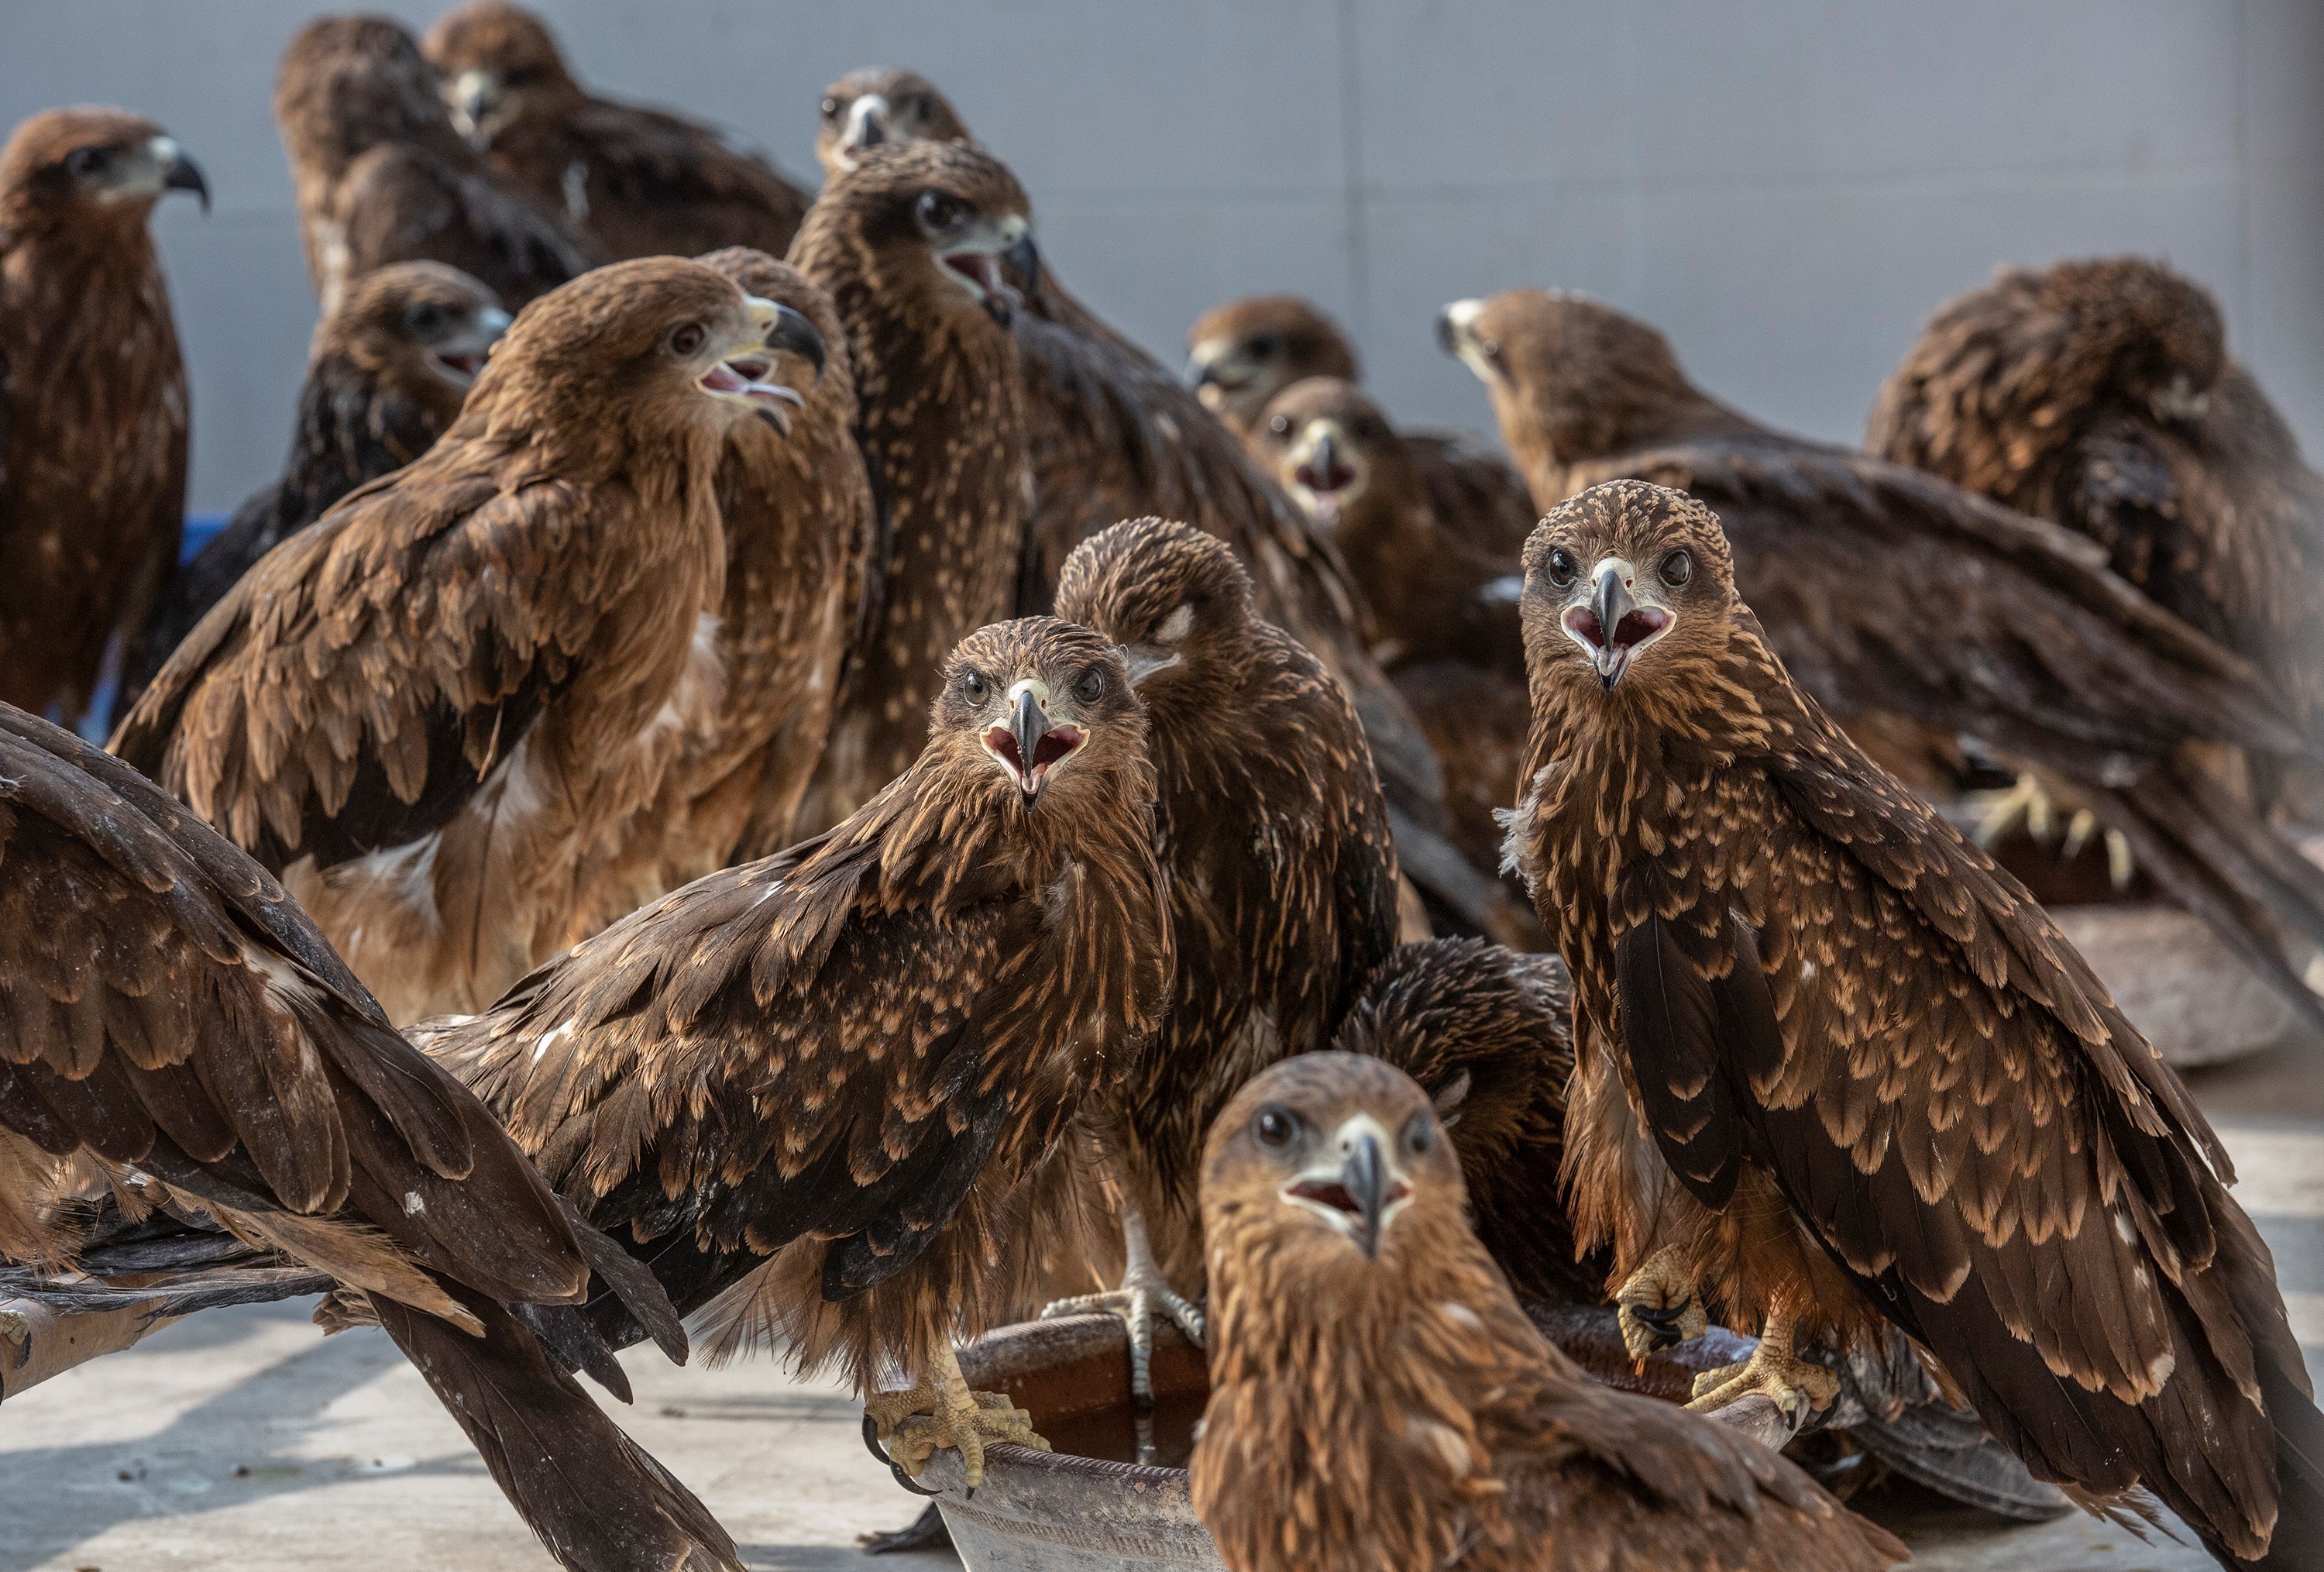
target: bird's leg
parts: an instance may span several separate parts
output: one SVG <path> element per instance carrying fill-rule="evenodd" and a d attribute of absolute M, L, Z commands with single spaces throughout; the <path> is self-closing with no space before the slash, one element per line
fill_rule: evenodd
<path fill-rule="evenodd" d="M 989 1443 L 1010 1442 L 1049 1451 L 1049 1444 L 1033 1429 L 1029 1411 L 1017 1408 L 1005 1393 L 971 1392 L 950 1345 L 939 1348 L 932 1379 L 904 1392 L 876 1393 L 866 1401 L 866 1417 L 875 1438 L 888 1442 L 887 1457 L 906 1475 L 916 1478 L 936 1450 L 951 1447 L 962 1452 L 964 1484 L 972 1491 L 982 1483 L 985 1447 Z"/>
<path fill-rule="evenodd" d="M 1707 1315 L 1679 1246 L 1665 1246 L 1650 1255 L 1617 1290 L 1618 1324 L 1626 1349 L 1634 1360 L 1642 1360 L 1654 1352 L 1701 1336 L 1708 1327 Z"/>
<path fill-rule="evenodd" d="M 1762 1392 L 1789 1417 L 1803 1418 L 1800 1404 L 1817 1410 L 1829 1407 L 1839 1393 L 1839 1378 L 1833 1371 L 1798 1357 L 1795 1352 L 1795 1318 L 1787 1308 L 1769 1310 L 1757 1348 L 1746 1362 L 1698 1375 L 1689 1409 L 1706 1413 L 1725 1407 L 1753 1392 Z"/>
<path fill-rule="evenodd" d="M 1978 846 L 1990 850 L 2023 821 L 2031 838 L 2045 846 L 2054 838 L 2058 806 L 2034 772 L 2022 771 L 2012 789 L 1987 796 L 1983 803 L 1984 812 L 1973 837 Z"/>
<path fill-rule="evenodd" d="M 1154 1314 L 1157 1305 L 1197 1348 L 1204 1345 L 1204 1324 L 1203 1309 L 1171 1289 L 1153 1252 L 1140 1207 L 1126 1201 L 1121 1214 L 1127 1264 L 1120 1287 L 1111 1291 L 1061 1299 L 1049 1304 L 1042 1312 L 1043 1318 L 1074 1314 L 1105 1313 L 1118 1316 L 1127 1326 L 1130 1343 L 1133 1408 L 1140 1414 L 1150 1414 L 1155 1404 L 1151 1372 Z"/>

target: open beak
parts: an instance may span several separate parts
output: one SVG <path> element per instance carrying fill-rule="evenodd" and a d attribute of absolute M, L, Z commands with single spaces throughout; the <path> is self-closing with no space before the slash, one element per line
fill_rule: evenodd
<path fill-rule="evenodd" d="M 1310 422 L 1292 453 L 1291 482 L 1296 492 L 1306 501 L 1309 513 L 1320 526 L 1335 527 L 1362 475 L 1344 430 L 1336 421 L 1318 420 Z"/>
<path fill-rule="evenodd" d="M 211 207 L 211 195 L 202 171 L 171 137 L 162 136 L 153 139 L 149 147 L 157 165 L 162 172 L 162 190 L 188 190 L 198 194 L 204 215 L 209 214 Z"/>
<path fill-rule="evenodd" d="M 1665 608 L 1635 598 L 1636 570 L 1627 559 L 1607 557 L 1591 569 L 1587 599 L 1569 603 L 1561 617 L 1561 629 L 1589 655 L 1604 689 L 1610 692 L 1641 651 L 1665 634 L 1673 616 Z"/>
<path fill-rule="evenodd" d="M 1054 724 L 1043 704 L 1048 693 L 1045 684 L 1027 679 L 1010 689 L 1010 709 L 1006 724 L 988 728 L 982 740 L 986 751 L 997 759 L 1018 787 L 1028 808 L 1037 805 L 1055 771 L 1084 744 L 1087 735 L 1078 726 Z"/>
<path fill-rule="evenodd" d="M 857 97 L 850 106 L 846 127 L 839 141 L 836 159 L 843 168 L 853 171 L 862 152 L 890 140 L 889 126 L 890 106 L 883 94 L 866 94 Z"/>
<path fill-rule="evenodd" d="M 447 96 L 449 112 L 456 131 L 473 143 L 481 146 L 489 139 L 483 127 L 498 106 L 504 88 L 495 74 L 478 69 L 464 70 L 455 79 Z"/>
<path fill-rule="evenodd" d="M 1028 296 L 1038 294 L 1040 263 L 1027 219 L 1012 213 L 993 223 L 980 225 L 978 233 L 938 255 L 938 263 L 982 302 L 995 323 L 1006 329 Z"/>
<path fill-rule="evenodd" d="M 444 378 L 462 387 L 472 384 L 488 358 L 493 346 L 504 335 L 512 319 L 508 312 L 490 306 L 475 313 L 466 327 L 457 333 L 428 348 L 429 363 Z"/>
<path fill-rule="evenodd" d="M 1186 378 L 1202 403 L 1215 412 L 1226 405 L 1234 394 L 1249 384 L 1255 374 L 1228 338 L 1213 338 L 1195 345 L 1190 353 Z"/>
<path fill-rule="evenodd" d="M 810 360 L 818 378 L 826 363 L 827 350 L 813 322 L 793 309 L 754 296 L 745 298 L 755 337 L 726 356 L 702 376 L 698 384 L 711 395 L 743 403 L 783 436 L 790 432 L 793 410 L 804 407 L 804 394 L 788 384 L 772 380 L 778 352 L 788 351 Z"/>
<path fill-rule="evenodd" d="M 1333 1142 L 1341 1161 L 1335 1168 L 1311 1169 L 1284 1188 L 1284 1197 L 1319 1213 L 1349 1237 L 1368 1259 L 1377 1259 L 1382 1233 L 1412 1194 L 1410 1186 L 1386 1159 L 1388 1134 L 1374 1117 L 1360 1114 L 1342 1124 Z"/>

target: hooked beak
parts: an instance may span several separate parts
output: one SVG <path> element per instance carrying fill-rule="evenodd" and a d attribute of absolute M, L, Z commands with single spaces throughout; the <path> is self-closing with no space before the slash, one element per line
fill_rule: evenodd
<path fill-rule="evenodd" d="M 967 291 L 978 299 L 998 327 L 1010 327 L 1015 311 L 1028 297 L 1038 293 L 1040 267 L 1038 254 L 1027 219 L 1014 213 L 981 227 L 979 234 L 936 255 L 940 264 Z M 1022 282 L 1022 291 L 1011 281 L 1010 273 Z"/>
<path fill-rule="evenodd" d="M 156 137 L 150 145 L 153 157 L 163 173 L 162 189 L 192 191 L 198 195 L 203 213 L 208 216 L 211 208 L 211 195 L 202 171 L 171 137 Z"/>
<path fill-rule="evenodd" d="M 850 106 L 846 128 L 838 143 L 837 161 L 844 169 L 853 170 L 861 152 L 890 140 L 888 123 L 890 107 L 884 95 L 865 94 L 854 100 Z"/>
<path fill-rule="evenodd" d="M 1007 724 L 988 728 L 981 740 L 987 752 L 998 760 L 1019 789 L 1028 808 L 1037 805 L 1054 772 L 1085 743 L 1086 734 L 1077 725 L 1054 725 L 1043 704 L 1048 694 L 1045 684 L 1027 679 L 1010 689 L 1010 709 Z"/>
<path fill-rule="evenodd" d="M 791 308 L 750 295 L 745 300 L 755 337 L 725 356 L 700 378 L 699 385 L 713 396 L 743 403 L 784 437 L 791 430 L 792 410 L 805 406 L 803 393 L 786 384 L 771 381 L 778 352 L 786 350 L 805 356 L 815 366 L 818 381 L 827 357 L 825 344 L 811 320 Z"/>
<path fill-rule="evenodd" d="M 1192 348 L 1185 374 L 1188 383 L 1205 407 L 1216 411 L 1227 403 L 1232 395 L 1249 384 L 1255 375 L 1230 340 L 1222 338 L 1204 340 Z"/>
<path fill-rule="evenodd" d="M 481 147 L 490 140 L 484 125 L 498 106 L 504 87 L 494 74 L 476 68 L 461 72 L 450 86 L 447 96 L 449 111 L 456 130 L 470 142 Z"/>
<path fill-rule="evenodd" d="M 1346 505 L 1363 480 L 1363 473 L 1353 455 L 1344 430 L 1334 421 L 1319 419 L 1310 422 L 1290 455 L 1292 487 L 1316 522 L 1328 529 L 1335 527 Z"/>
<path fill-rule="evenodd" d="M 1388 1134 L 1370 1114 L 1358 1114 L 1342 1125 L 1333 1142 L 1342 1159 L 1336 1168 L 1311 1170 L 1285 1188 L 1285 1197 L 1318 1213 L 1350 1238 L 1368 1259 L 1377 1259 L 1382 1233 L 1412 1194 L 1410 1185 L 1391 1168 L 1385 1156 Z"/>
<path fill-rule="evenodd" d="M 1490 382 L 1496 373 L 1476 336 L 1474 326 L 1485 309 L 1485 301 L 1471 298 L 1451 302 L 1440 313 L 1437 322 L 1437 340 L 1444 352 L 1465 364 L 1480 378 Z"/>
<path fill-rule="evenodd" d="M 1591 570 L 1588 598 L 1567 605 L 1559 622 L 1565 634 L 1588 653 L 1604 690 L 1610 691 L 1641 651 L 1665 634 L 1673 620 L 1667 609 L 1635 599 L 1636 570 L 1629 562 L 1620 558 L 1602 559 Z"/>
<path fill-rule="evenodd" d="M 427 348 L 428 360 L 438 374 L 459 387 L 469 386 L 481 372 L 493 345 L 503 336 L 512 321 L 509 313 L 496 307 L 487 307 L 480 310 L 456 333 Z"/>

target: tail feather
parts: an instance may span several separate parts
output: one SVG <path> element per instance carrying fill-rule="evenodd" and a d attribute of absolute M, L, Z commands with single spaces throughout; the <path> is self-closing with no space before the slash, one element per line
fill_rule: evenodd
<path fill-rule="evenodd" d="M 743 1572 L 733 1540 L 692 1493 L 628 1438 L 506 1310 L 483 1295 L 455 1290 L 485 1332 L 480 1338 L 383 1296 L 372 1296 L 381 1323 L 467 1435 L 506 1496 L 555 1558 L 571 1572 Z"/>

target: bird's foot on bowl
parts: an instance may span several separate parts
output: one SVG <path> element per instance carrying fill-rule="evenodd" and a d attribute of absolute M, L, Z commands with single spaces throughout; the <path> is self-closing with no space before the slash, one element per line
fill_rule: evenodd
<path fill-rule="evenodd" d="M 1635 1360 L 1702 1335 L 1708 1328 L 1707 1314 L 1679 1247 L 1667 1246 L 1648 1257 L 1617 1290 L 1618 1325 L 1627 1353 Z"/>
<path fill-rule="evenodd" d="M 1151 1369 L 1156 1312 L 1165 1313 L 1195 1348 L 1204 1346 L 1205 1321 L 1203 1307 L 1173 1290 L 1154 1255 L 1146 1233 L 1143 1216 L 1135 1207 L 1128 1207 L 1123 1217 L 1127 1264 L 1120 1284 L 1113 1290 L 1058 1299 L 1043 1308 L 1041 1319 L 1083 1314 L 1106 1314 L 1122 1319 L 1128 1331 L 1132 1404 L 1137 1414 L 1150 1415 L 1156 1406 Z"/>
<path fill-rule="evenodd" d="M 1799 1421 L 1808 1411 L 1827 1409 L 1839 1395 L 1840 1381 L 1836 1372 L 1799 1357 L 1794 1352 L 1794 1329 L 1791 1315 L 1778 1311 L 1769 1313 L 1757 1347 L 1746 1362 L 1702 1373 L 1694 1382 L 1689 1410 L 1707 1413 L 1724 1409 L 1754 1392 L 1763 1395 L 1787 1417 Z"/>
<path fill-rule="evenodd" d="M 1013 1443 L 1047 1451 L 1050 1444 L 1034 1430 L 1029 1411 L 1017 1407 L 1005 1393 L 970 1392 L 949 1348 L 935 1382 L 899 1392 L 878 1393 L 866 1402 L 866 1410 L 879 1439 L 887 1443 L 887 1457 L 905 1475 L 916 1478 L 936 1451 L 950 1447 L 962 1453 L 964 1481 L 971 1492 L 982 1483 L 985 1448 L 991 1444 Z"/>
<path fill-rule="evenodd" d="M 2032 772 L 2021 773 L 2014 786 L 2003 792 L 1973 794 L 1970 800 L 1981 812 L 1972 838 L 1989 851 L 2022 825 L 2030 839 L 2043 846 L 2058 846 L 2061 861 L 2071 862 L 2094 835 L 2102 835 L 2110 881 L 2117 893 L 2127 890 L 2136 871 L 2135 858 L 2127 837 L 2118 830 L 2105 827 L 2090 809 L 2058 800 Z"/>

